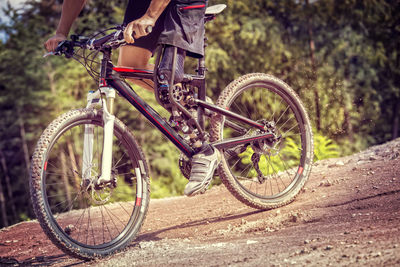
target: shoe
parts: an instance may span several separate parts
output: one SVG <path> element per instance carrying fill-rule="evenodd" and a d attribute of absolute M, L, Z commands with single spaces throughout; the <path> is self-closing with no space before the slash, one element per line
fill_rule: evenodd
<path fill-rule="evenodd" d="M 186 186 L 184 192 L 185 196 L 193 196 L 199 193 L 204 193 L 211 181 L 213 177 L 214 172 L 220 161 L 220 155 L 217 149 L 211 148 L 213 149 L 213 153 L 207 156 L 204 152 L 200 152 L 192 157 L 191 164 L 191 170 L 189 182 Z"/>

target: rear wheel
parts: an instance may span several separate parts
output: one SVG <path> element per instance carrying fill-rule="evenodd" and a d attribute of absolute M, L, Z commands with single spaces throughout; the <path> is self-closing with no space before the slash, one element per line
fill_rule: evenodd
<path fill-rule="evenodd" d="M 287 204 L 292 201 L 304 185 L 309 175 L 313 159 L 313 144 L 311 126 L 306 112 L 300 100 L 293 90 L 284 82 L 270 75 L 254 73 L 243 76 L 232 82 L 221 94 L 217 101 L 217 105 L 265 125 L 264 132 L 240 122 L 232 122 L 220 115 L 212 117 L 212 129 L 211 133 L 213 141 L 242 136 L 250 136 L 268 132 L 272 133 L 274 137 L 239 146 L 221 151 L 222 160 L 218 170 L 222 181 L 235 197 L 249 206 L 260 209 L 271 209 Z"/>
<path fill-rule="evenodd" d="M 140 229 L 147 211 L 149 200 L 148 169 L 144 155 L 130 131 L 119 120 L 115 119 L 112 155 L 112 167 L 111 182 L 101 186 L 96 186 L 94 181 L 100 175 L 103 138 L 103 126 L 102 115 L 100 111 L 90 109 L 72 110 L 62 115 L 51 123 L 41 136 L 39 140 L 33 156 L 30 181 L 33 206 L 38 219 L 44 231 L 54 244 L 67 253 L 77 257 L 87 259 L 109 255 L 126 247 L 136 235 Z M 89 170 L 82 171 L 83 162 L 89 160 L 83 156 L 83 143 L 85 131 L 89 131 L 88 125 L 93 136 L 93 158 L 90 162 Z"/>

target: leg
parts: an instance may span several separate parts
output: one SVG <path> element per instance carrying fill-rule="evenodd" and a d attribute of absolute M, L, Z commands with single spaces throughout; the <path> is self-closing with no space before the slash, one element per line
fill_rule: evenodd
<path fill-rule="evenodd" d="M 139 69 L 154 70 L 154 65 L 148 63 L 153 53 L 147 49 L 130 45 L 120 47 L 118 62 L 118 66 L 125 67 L 135 68 Z M 154 90 L 154 84 L 152 80 L 146 80 L 128 79 L 133 83 L 147 90 L 152 91 Z"/>

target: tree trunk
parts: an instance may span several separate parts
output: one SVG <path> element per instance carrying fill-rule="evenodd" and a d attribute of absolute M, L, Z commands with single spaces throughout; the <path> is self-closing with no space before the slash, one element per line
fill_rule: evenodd
<path fill-rule="evenodd" d="M 48 60 L 47 59 L 46 64 L 47 69 L 48 67 L 47 74 L 49 81 L 50 86 L 50 90 L 53 96 L 57 95 L 56 94 L 56 90 L 54 78 L 55 72 L 53 71 L 53 67 L 50 61 Z"/>
<path fill-rule="evenodd" d="M 0 205 L 2 221 L 2 224 L 4 227 L 8 226 L 7 213 L 6 209 L 4 193 L 1 179 L 0 182 Z"/>
<path fill-rule="evenodd" d="M 345 104 L 344 109 L 344 120 L 343 125 L 342 127 L 346 134 L 348 139 L 351 143 L 354 142 L 354 133 L 353 126 L 350 120 L 351 116 L 350 117 L 350 112 L 347 106 Z"/>
<path fill-rule="evenodd" d="M 19 106 L 17 109 L 18 122 L 20 130 L 22 148 L 23 148 L 24 159 L 25 163 L 26 173 L 25 177 L 28 177 L 30 172 L 30 156 L 26 137 L 26 133 L 25 129 L 24 122 L 20 108 Z M 27 197 L 27 201 L 29 204 L 26 210 L 30 213 L 32 213 L 32 210 L 28 208 L 31 207 L 31 199 Z M 28 193 L 29 195 L 29 183 L 24 183 L 24 189 L 27 195 Z"/>
<path fill-rule="evenodd" d="M 310 60 L 312 72 L 312 75 L 311 80 L 312 84 L 311 88 L 313 89 L 314 93 L 315 110 L 316 114 L 316 126 L 318 131 L 320 131 L 321 127 L 321 118 L 320 111 L 319 94 L 318 89 L 315 85 L 315 84 L 317 80 L 317 76 L 316 71 L 317 71 L 315 55 L 315 44 L 313 36 L 312 24 L 312 20 L 311 16 L 308 16 L 307 22 L 308 34 L 309 38 Z M 309 8 L 309 0 L 305 0 L 306 10 L 310 9 Z"/>
<path fill-rule="evenodd" d="M 24 156 L 25 165 L 28 175 L 30 171 L 30 164 L 29 157 L 30 159 L 29 152 L 26 138 L 26 134 L 24 125 L 24 121 L 21 114 L 20 110 L 18 110 L 18 122 L 20 129 L 20 133 L 21 137 L 22 145 Z"/>
<path fill-rule="evenodd" d="M 15 203 L 12 190 L 11 185 L 10 179 L 6 162 L 6 159 L 3 152 L 0 149 L 0 160 L 3 171 L 5 178 L 7 192 L 8 202 L 10 207 L 11 205 L 11 209 L 13 217 L 11 220 L 12 223 L 12 221 L 17 219 L 17 215 Z"/>
<path fill-rule="evenodd" d="M 400 100 L 398 99 L 396 99 L 393 109 L 393 115 L 392 132 L 392 139 L 396 139 L 399 135 L 399 106 L 400 106 L 399 102 Z"/>

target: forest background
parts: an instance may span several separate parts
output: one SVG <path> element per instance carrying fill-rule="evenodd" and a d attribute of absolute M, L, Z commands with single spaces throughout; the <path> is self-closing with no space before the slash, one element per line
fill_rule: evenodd
<path fill-rule="evenodd" d="M 299 95 L 308 110 L 314 131 L 316 160 L 350 154 L 372 145 L 386 142 L 399 136 L 400 98 L 400 1 L 377 0 L 210 0 L 209 5 L 221 3 L 227 4 L 227 9 L 207 26 L 208 45 L 206 61 L 209 72 L 207 80 L 208 94 L 215 100 L 228 83 L 241 75 L 252 72 L 261 72 L 273 74 L 290 84 Z M 8 5 L 4 10 L 5 15 L 0 23 L 0 228 L 24 220 L 34 217 L 30 202 L 28 180 L 30 158 L 40 134 L 55 117 L 68 110 L 84 106 L 87 91 L 96 88 L 96 84 L 79 63 L 59 57 L 42 58 L 44 51 L 43 42 L 55 32 L 61 10 L 62 0 L 29 0 L 18 8 Z M 152 170 L 152 181 L 151 186 L 153 198 L 182 194 L 186 182 L 178 167 L 179 151 L 155 130 L 146 123 L 145 119 L 123 101 L 118 101 L 118 117 L 128 125 L 142 145 Z M 122 22 L 126 0 L 90 0 L 70 32 L 86 35 Z M 163 114 L 162 108 L 158 107 L 153 94 L 137 88 L 140 93 L 159 112 Z"/>

